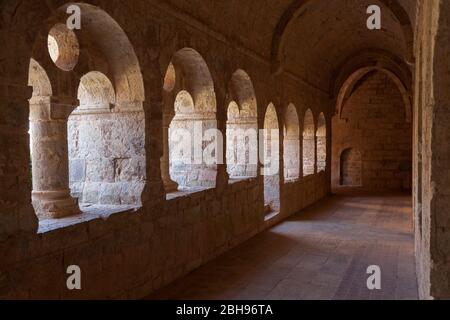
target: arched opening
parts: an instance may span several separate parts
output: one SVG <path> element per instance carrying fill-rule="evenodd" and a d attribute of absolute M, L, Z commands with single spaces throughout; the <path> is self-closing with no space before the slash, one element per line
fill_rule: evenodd
<path fill-rule="evenodd" d="M 78 62 L 79 54 L 79 45 L 78 40 L 75 34 L 72 30 L 68 29 L 66 25 L 61 23 L 54 26 L 50 31 L 48 35 L 48 49 L 50 57 L 57 67 L 65 71 L 71 71 L 75 67 Z"/>
<path fill-rule="evenodd" d="M 164 143 L 165 155 L 161 160 L 162 176 L 167 192 L 180 190 L 189 191 L 216 187 L 217 168 L 218 158 L 218 152 L 224 143 L 217 134 L 216 105 L 216 100 L 213 81 L 207 65 L 199 53 L 190 48 L 185 48 L 175 53 L 167 70 L 164 85 L 164 122 L 163 126 L 169 141 Z"/>
<path fill-rule="evenodd" d="M 35 211 L 39 218 L 45 217 L 45 206 L 40 200 L 39 195 L 47 190 L 50 185 L 59 186 L 57 182 L 51 181 L 51 175 L 56 173 L 50 170 L 58 165 L 58 154 L 54 155 L 48 151 L 53 149 L 51 145 L 54 139 L 45 134 L 45 124 L 40 117 L 40 110 L 47 110 L 50 108 L 51 98 L 53 94 L 50 81 L 46 72 L 40 64 L 35 60 L 31 58 L 29 68 L 29 74 L 28 85 L 33 88 L 32 97 L 29 101 L 30 105 L 30 127 L 29 131 L 30 139 L 30 155 L 32 186 L 33 186 L 32 201 Z M 46 139 L 40 139 L 44 134 Z"/>
<path fill-rule="evenodd" d="M 340 186 L 346 186 L 357 187 L 362 186 L 362 159 L 360 151 L 356 149 L 352 148 L 348 148 L 342 152 L 340 159 Z"/>
<path fill-rule="evenodd" d="M 284 139 L 284 178 L 286 182 L 293 181 L 299 178 L 300 172 L 300 132 L 299 121 L 297 111 L 294 105 L 290 104 L 287 109 L 285 116 Z"/>
<path fill-rule="evenodd" d="M 280 187 L 279 164 L 279 123 L 275 107 L 271 102 L 267 109 L 264 120 L 264 126 L 263 143 L 264 147 L 263 152 L 263 162 L 264 166 L 263 170 L 264 182 L 264 192 L 265 210 L 266 216 L 280 212 Z"/>
<path fill-rule="evenodd" d="M 239 70 L 234 73 L 229 85 L 229 95 L 232 100 L 229 104 L 227 115 L 227 148 L 226 152 L 227 170 L 231 180 L 251 178 L 257 176 L 258 153 L 258 137 L 257 108 L 256 99 L 252 83 L 250 78 L 243 70 Z"/>
<path fill-rule="evenodd" d="M 33 177 L 33 203 L 38 217 L 43 220 L 68 216 L 80 213 L 79 203 L 83 212 L 91 210 L 96 213 L 108 213 L 128 207 L 141 206 L 141 195 L 145 182 L 145 126 L 143 104 L 145 95 L 143 81 L 138 60 L 132 45 L 124 31 L 106 12 L 95 6 L 79 3 L 83 16 L 81 29 L 75 32 L 67 28 L 61 17 L 67 18 L 65 4 L 47 22 L 53 26 L 48 33 L 46 28 L 37 36 L 32 56 L 51 71 L 45 82 L 36 62 L 32 60 L 30 67 L 30 82 L 33 87 L 33 97 L 30 101 L 30 123 L 32 139 Z M 53 89 L 43 94 L 44 82 L 59 84 Z M 60 70 L 51 66 L 52 61 Z M 99 206 L 106 210 L 98 211 Z"/>
<path fill-rule="evenodd" d="M 319 172 L 326 171 L 327 161 L 327 131 L 325 115 L 322 112 L 319 116 L 317 127 L 316 135 L 317 145 L 316 150 L 317 148 L 317 171 Z"/>
<path fill-rule="evenodd" d="M 304 120 L 303 133 L 303 175 L 304 177 L 315 174 L 315 130 L 314 117 L 312 111 L 308 109 L 305 114 Z"/>
<path fill-rule="evenodd" d="M 85 212 L 88 207 L 119 209 L 129 207 L 137 207 L 141 205 L 141 196 L 145 183 L 145 130 L 145 122 L 143 110 L 132 111 L 116 110 L 116 95 L 112 83 L 103 73 L 95 71 L 88 73 L 81 78 L 78 91 L 80 106 L 73 111 L 68 120 L 69 172 L 69 178 L 71 193 L 73 197 L 78 199 L 80 205 Z"/>

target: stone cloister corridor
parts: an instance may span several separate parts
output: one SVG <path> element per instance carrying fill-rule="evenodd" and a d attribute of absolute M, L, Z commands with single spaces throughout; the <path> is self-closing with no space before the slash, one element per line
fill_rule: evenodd
<path fill-rule="evenodd" d="M 293 216 L 284 222 L 250 240 L 167 287 L 148 297 L 148 299 L 207 300 L 211 299 L 222 300 L 262 300 L 269 299 L 305 300 L 318 299 L 359 300 L 374 299 L 401 300 L 418 299 L 418 294 L 414 258 L 414 239 L 411 218 L 411 198 L 404 194 L 389 194 L 370 195 L 347 192 L 332 197 Z M 366 267 L 377 263 L 386 274 L 383 291 L 374 292 L 366 289 Z"/>
<path fill-rule="evenodd" d="M 118 0 L 0 0 L 0 300 L 142 299 L 323 300 L 429 300 L 450 299 L 450 20 L 450 0 Z"/>

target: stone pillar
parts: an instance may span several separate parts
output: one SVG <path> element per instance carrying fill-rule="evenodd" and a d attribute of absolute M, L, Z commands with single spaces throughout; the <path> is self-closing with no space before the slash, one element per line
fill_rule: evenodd
<path fill-rule="evenodd" d="M 24 84 L 8 83 L 0 82 L 0 181 L 0 238 L 12 235 L 16 235 L 21 232 L 28 232 L 35 234 L 38 228 L 38 221 L 31 204 L 31 183 L 29 165 L 29 150 L 28 117 L 29 111 L 28 100 L 32 93 L 32 89 Z"/>
<path fill-rule="evenodd" d="M 165 112 L 163 115 L 163 156 L 161 160 L 161 172 L 164 188 L 167 194 L 168 193 L 174 192 L 178 191 L 178 184 L 171 179 L 170 174 L 170 164 L 169 135 L 169 130 L 170 124 L 173 119 L 175 115 L 174 113 L 169 113 Z"/>
<path fill-rule="evenodd" d="M 32 196 L 32 203 L 39 218 L 60 218 L 81 213 L 80 212 L 77 199 L 72 198 L 70 194 L 69 183 L 68 147 L 67 134 L 67 125 L 68 117 L 78 104 L 76 101 L 69 101 L 52 97 L 33 97 L 30 101 L 30 123 L 31 145 L 33 187 Z"/>

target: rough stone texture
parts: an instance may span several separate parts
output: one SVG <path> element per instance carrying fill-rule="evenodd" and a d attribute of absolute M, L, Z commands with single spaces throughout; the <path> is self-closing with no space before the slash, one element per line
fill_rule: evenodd
<path fill-rule="evenodd" d="M 411 138 L 412 134 L 411 123 L 407 123 L 404 105 L 401 94 L 389 77 L 385 73 L 375 71 L 366 75 L 356 86 L 351 96 L 343 106 L 338 117 L 333 119 L 333 186 L 346 185 L 360 186 L 370 190 L 407 190 L 411 188 L 412 172 L 411 163 L 412 145 Z"/>
<path fill-rule="evenodd" d="M 326 171 L 327 165 L 327 148 L 328 130 L 325 117 L 323 113 L 320 114 L 317 126 L 316 139 L 317 144 L 316 148 L 317 156 L 317 172 Z"/>
<path fill-rule="evenodd" d="M 179 116 L 175 116 L 170 127 L 170 176 L 181 187 L 194 188 L 199 187 L 212 188 L 216 187 L 217 163 L 205 163 L 204 155 L 207 151 L 208 146 L 215 144 L 214 139 L 207 139 L 206 134 L 208 130 L 217 128 L 217 121 L 204 119 Z"/>
<path fill-rule="evenodd" d="M 416 233 L 416 255 L 420 297 L 424 299 L 449 299 L 450 295 L 449 233 L 449 206 L 450 202 L 449 175 L 449 127 L 448 123 L 450 106 L 449 105 L 450 98 L 448 89 L 450 85 L 448 57 L 450 53 L 448 38 L 450 34 L 450 3 L 446 1 L 431 1 L 418 3 L 417 30 L 415 45 L 417 64 L 415 71 L 416 82 L 415 87 L 414 111 L 416 115 L 414 123 L 414 137 L 415 141 L 414 154 L 414 205 Z"/>
<path fill-rule="evenodd" d="M 145 128 L 144 113 L 125 113 L 98 114 L 74 114 L 69 118 L 68 127 L 69 159 L 70 185 L 72 195 L 78 198 L 80 203 L 85 204 L 118 205 L 141 205 L 140 200 L 145 181 L 145 155 L 144 142 Z"/>
<path fill-rule="evenodd" d="M 230 177 L 239 179 L 249 177 L 256 177 L 258 168 L 258 149 L 259 133 L 256 123 L 249 123 L 245 121 L 241 121 L 227 122 L 227 148 L 226 155 L 227 171 Z"/>

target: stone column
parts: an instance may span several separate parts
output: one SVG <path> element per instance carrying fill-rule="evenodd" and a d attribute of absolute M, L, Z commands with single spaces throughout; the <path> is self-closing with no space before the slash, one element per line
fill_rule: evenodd
<path fill-rule="evenodd" d="M 53 97 L 33 97 L 30 101 L 30 124 L 32 167 L 33 186 L 32 197 L 33 206 L 39 218 L 60 218 L 81 213 L 80 212 L 77 199 L 72 198 L 70 194 L 69 183 L 69 168 L 67 130 L 68 117 L 78 104 L 78 101 L 60 99 Z"/>
<path fill-rule="evenodd" d="M 175 115 L 174 113 L 167 113 L 166 111 L 163 115 L 163 156 L 161 160 L 161 172 L 164 188 L 167 194 L 168 193 L 174 192 L 178 191 L 178 184 L 171 179 L 170 174 L 170 164 L 169 135 L 169 130 L 170 124 L 173 119 Z"/>

